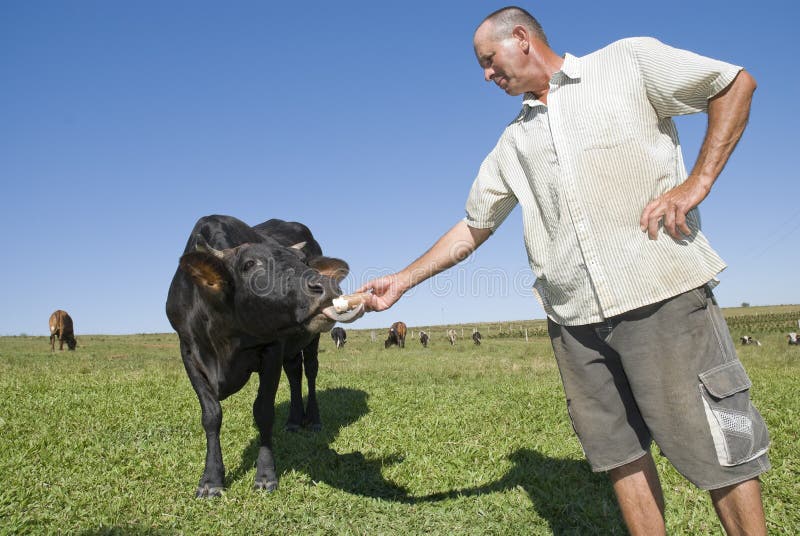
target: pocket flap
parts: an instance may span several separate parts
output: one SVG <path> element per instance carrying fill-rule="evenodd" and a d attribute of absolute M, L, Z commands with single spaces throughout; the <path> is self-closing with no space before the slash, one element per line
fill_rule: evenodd
<path fill-rule="evenodd" d="M 716 398 L 721 399 L 738 392 L 748 390 L 752 384 L 742 364 L 738 361 L 733 361 L 699 374 L 699 378 L 709 393 Z"/>

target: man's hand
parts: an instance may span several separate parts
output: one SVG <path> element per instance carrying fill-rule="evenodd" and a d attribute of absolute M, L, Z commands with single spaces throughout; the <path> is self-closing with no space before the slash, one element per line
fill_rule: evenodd
<path fill-rule="evenodd" d="M 410 286 L 404 277 L 403 278 L 399 272 L 391 275 L 379 278 L 369 281 L 355 291 L 358 292 L 365 292 L 372 291 L 370 296 L 364 300 L 364 304 L 367 311 L 382 311 L 389 308 L 400 299 Z"/>
<path fill-rule="evenodd" d="M 695 176 L 690 176 L 685 182 L 663 194 L 649 203 L 645 208 L 640 219 L 640 227 L 642 231 L 647 231 L 650 239 L 654 241 L 657 237 L 659 224 L 663 224 L 664 228 L 668 235 L 677 240 L 681 240 L 691 235 L 692 231 L 686 223 L 686 215 L 703 201 L 710 191 L 710 182 L 707 187 Z"/>

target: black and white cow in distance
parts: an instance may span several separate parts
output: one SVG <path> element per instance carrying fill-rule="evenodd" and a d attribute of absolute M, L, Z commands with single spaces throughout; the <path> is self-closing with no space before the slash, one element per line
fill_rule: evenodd
<path fill-rule="evenodd" d="M 740 337 L 740 341 L 742 345 L 752 345 L 761 346 L 761 342 L 748 335 L 745 335 Z"/>
<path fill-rule="evenodd" d="M 317 371 L 317 354 L 320 332 L 330 330 L 336 321 L 352 321 L 359 315 L 336 315 L 331 300 L 341 294 L 338 283 L 347 273 L 347 264 L 342 260 L 325 257 L 308 229 L 301 224 L 274 220 L 252 227 L 231 216 L 208 216 L 200 219 L 192 231 L 169 290 L 166 306 L 167 317 L 179 336 L 181 354 L 186 371 L 199 399 L 207 442 L 205 468 L 197 490 L 197 497 L 220 496 L 224 485 L 224 468 L 220 443 L 222 414 L 220 401 L 241 390 L 253 372 L 259 374 L 259 389 L 253 408 L 254 419 L 261 435 L 256 467 L 255 488 L 273 491 L 278 485 L 272 449 L 272 433 L 274 421 L 274 403 L 282 367 L 286 370 L 291 390 L 289 425 L 300 425 L 304 418 L 319 422 L 314 382 Z M 303 363 L 309 382 L 309 407 L 303 412 L 301 391 Z"/>
<path fill-rule="evenodd" d="M 343 328 L 336 326 L 331 331 L 331 336 L 337 349 L 341 349 L 344 345 L 346 341 L 346 332 Z"/>
<path fill-rule="evenodd" d="M 429 341 L 429 335 L 424 331 L 420 331 L 419 334 L 419 338 L 421 345 L 426 349 Z"/>
<path fill-rule="evenodd" d="M 481 343 L 482 337 L 479 331 L 475 330 L 472 334 L 472 339 L 475 345 L 480 345 Z"/>

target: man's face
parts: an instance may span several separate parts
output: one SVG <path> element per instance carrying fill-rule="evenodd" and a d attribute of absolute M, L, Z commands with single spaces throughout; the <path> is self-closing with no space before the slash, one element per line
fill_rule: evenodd
<path fill-rule="evenodd" d="M 490 23 L 485 23 L 475 32 L 474 46 L 477 59 L 484 72 L 485 81 L 492 81 L 509 95 L 513 96 L 521 94 L 528 90 L 523 75 L 525 71 L 526 50 L 528 45 L 513 35 L 502 37 L 495 36 Z"/>

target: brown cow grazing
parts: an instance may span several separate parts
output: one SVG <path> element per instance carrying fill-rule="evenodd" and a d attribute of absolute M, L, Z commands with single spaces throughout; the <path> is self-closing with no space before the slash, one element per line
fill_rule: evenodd
<path fill-rule="evenodd" d="M 49 324 L 51 351 L 54 351 L 56 337 L 59 341 L 59 350 L 63 351 L 64 342 L 66 342 L 69 350 L 74 350 L 77 343 L 74 337 L 73 321 L 67 312 L 59 309 L 52 313 L 49 319 Z"/>
<path fill-rule="evenodd" d="M 424 331 L 420 331 L 419 336 L 420 342 L 424 348 L 428 348 L 427 347 L 429 341 L 429 337 L 428 334 Z"/>
<path fill-rule="evenodd" d="M 455 329 L 449 329 L 447 332 L 447 336 L 449 341 L 451 345 L 455 345 L 457 337 L 457 335 Z"/>
<path fill-rule="evenodd" d="M 404 348 L 407 329 L 406 324 L 402 322 L 396 322 L 391 325 L 388 333 L 388 337 L 385 342 L 385 348 L 388 348 L 393 345 L 397 345 L 401 348 Z"/>

